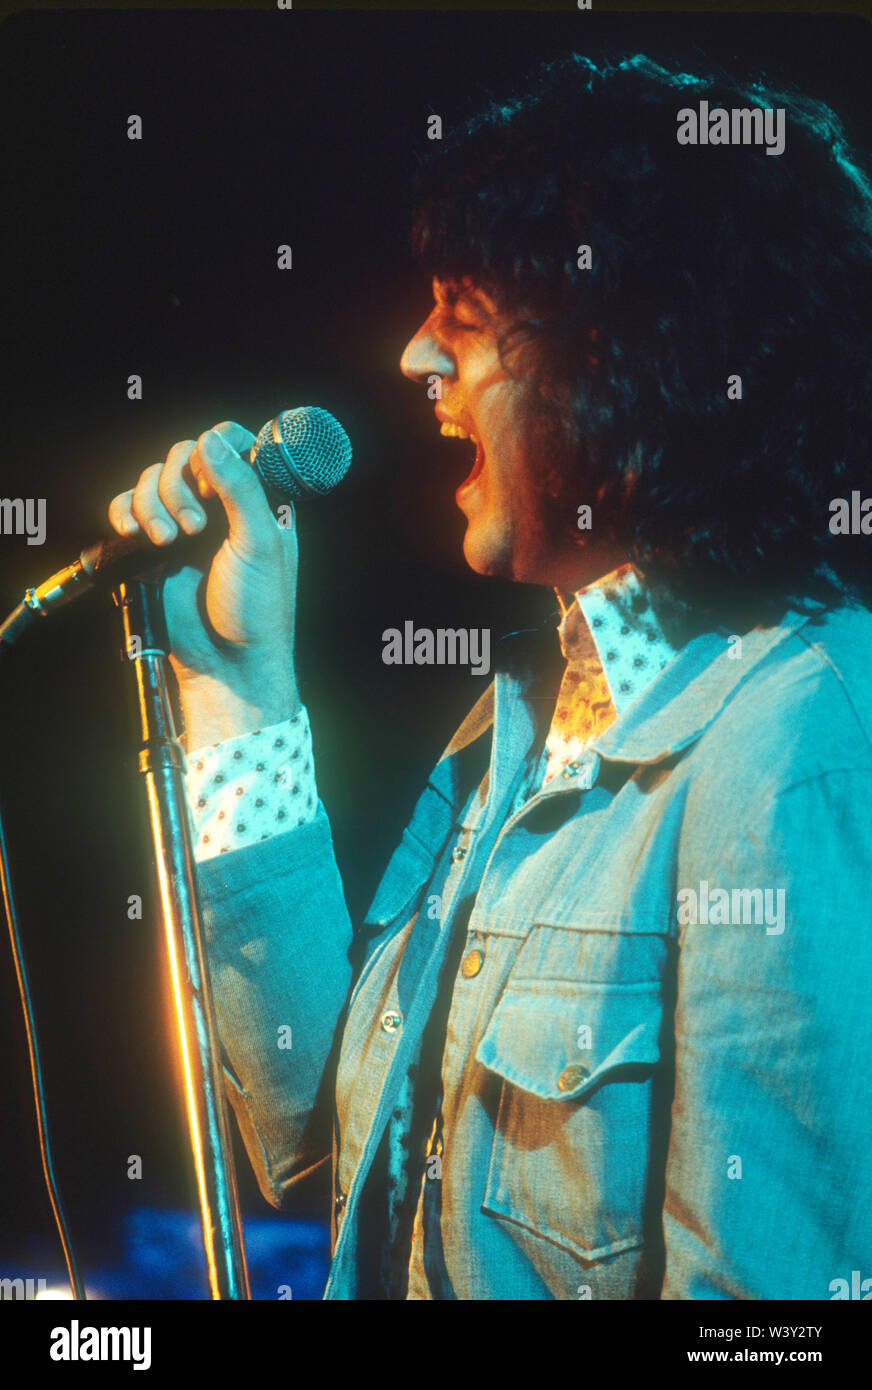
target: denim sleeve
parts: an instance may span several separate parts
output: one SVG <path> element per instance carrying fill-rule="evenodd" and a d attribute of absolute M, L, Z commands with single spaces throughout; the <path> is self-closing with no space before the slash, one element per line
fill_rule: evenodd
<path fill-rule="evenodd" d="M 348 953 L 352 934 L 326 812 L 319 802 L 316 819 L 293 830 L 197 865 L 212 990 L 225 1070 L 225 1083 L 261 1192 L 271 1204 L 280 1207 L 288 1187 L 331 1153 L 335 1058 L 338 1026 L 352 979 Z"/>
<path fill-rule="evenodd" d="M 852 1282 L 852 1270 L 871 1275 L 872 1244 L 872 1089 L 868 1053 L 872 1007 L 872 824 L 869 769 L 851 768 L 819 774 L 782 792 L 751 822 L 744 819 L 739 786 L 732 807 L 713 807 L 682 852 L 678 888 L 707 893 L 709 920 L 681 924 L 675 1035 L 675 1085 L 664 1204 L 665 1299 L 831 1299 Z M 740 895 L 732 906 L 733 890 L 772 890 L 761 922 Z M 731 921 L 714 924 L 712 894 L 723 887 L 731 896 Z"/>

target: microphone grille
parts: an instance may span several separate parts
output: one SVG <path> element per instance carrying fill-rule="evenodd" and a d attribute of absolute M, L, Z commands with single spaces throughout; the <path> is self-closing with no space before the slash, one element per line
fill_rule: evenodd
<path fill-rule="evenodd" d="M 282 497 L 293 499 L 325 495 L 343 479 L 349 468 L 352 456 L 351 444 L 344 429 L 329 412 L 319 407 L 304 406 L 284 411 L 261 429 L 252 448 L 251 459 L 267 488 Z"/>

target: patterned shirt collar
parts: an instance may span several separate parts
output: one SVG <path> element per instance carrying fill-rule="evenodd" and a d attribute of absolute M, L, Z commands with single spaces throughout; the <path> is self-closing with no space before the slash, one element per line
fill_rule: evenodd
<path fill-rule="evenodd" d="M 666 638 L 652 608 L 643 582 L 633 565 L 626 564 L 577 591 L 568 606 L 557 592 L 562 615 L 558 631 L 562 650 L 565 657 L 586 622 L 605 674 L 616 712 L 619 716 L 671 661 L 677 650 Z"/>

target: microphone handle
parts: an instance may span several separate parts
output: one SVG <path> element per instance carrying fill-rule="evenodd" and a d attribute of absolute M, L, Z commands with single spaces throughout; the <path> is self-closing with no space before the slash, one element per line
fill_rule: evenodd
<path fill-rule="evenodd" d="M 133 536 L 111 535 L 96 542 L 82 551 L 78 561 L 91 585 L 113 588 L 122 580 L 141 577 L 170 563 L 201 560 L 214 553 L 229 531 L 225 510 L 218 496 L 206 499 L 197 499 L 206 516 L 206 525 L 194 535 L 188 535 L 179 528 L 177 537 L 169 544 L 156 546 L 142 530 Z"/>
<path fill-rule="evenodd" d="M 199 500 L 207 516 L 207 525 L 193 536 L 180 531 L 174 542 L 158 547 L 142 531 L 129 538 L 114 534 L 96 542 L 82 551 L 78 559 L 52 575 L 40 585 L 27 589 L 24 599 L 0 626 L 0 646 L 10 646 L 29 628 L 37 617 L 45 617 L 95 587 L 112 589 L 125 580 L 145 577 L 165 567 L 182 563 L 198 563 L 206 567 L 229 530 L 226 514 L 219 497 Z"/>
<path fill-rule="evenodd" d="M 114 532 L 84 549 L 76 561 L 53 574 L 37 587 L 27 589 L 24 599 L 0 625 L 0 649 L 13 644 L 32 624 L 37 617 L 44 617 L 94 587 L 113 588 L 124 580 L 143 577 L 161 568 L 186 562 L 207 566 L 230 529 L 220 498 L 198 499 L 208 519 L 205 527 L 193 536 L 180 531 L 173 543 L 158 547 L 141 531 L 133 536 L 123 537 Z M 267 484 L 250 453 L 249 460 L 272 508 L 290 500 L 290 493 Z"/>

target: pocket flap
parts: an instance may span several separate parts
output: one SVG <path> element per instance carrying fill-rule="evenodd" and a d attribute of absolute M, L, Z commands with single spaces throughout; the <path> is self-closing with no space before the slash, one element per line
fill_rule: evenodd
<path fill-rule="evenodd" d="M 561 1101 L 583 1101 L 602 1084 L 620 1077 L 624 1080 L 646 1079 L 660 1060 L 660 1032 L 662 1024 L 661 988 L 657 981 L 640 985 L 610 985 L 552 981 L 534 982 L 508 986 L 497 1006 L 476 1052 L 477 1060 L 507 1081 L 542 1099 Z"/>

